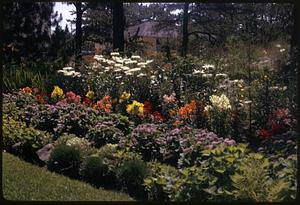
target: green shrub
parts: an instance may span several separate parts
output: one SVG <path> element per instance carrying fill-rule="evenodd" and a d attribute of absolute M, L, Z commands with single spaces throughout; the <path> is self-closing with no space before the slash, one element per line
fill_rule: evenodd
<path fill-rule="evenodd" d="M 141 160 L 141 156 L 135 153 L 126 151 L 127 150 L 119 150 L 117 145 L 108 144 L 100 148 L 96 154 L 95 154 L 91 156 L 96 156 L 101 158 L 103 159 L 103 163 L 108 166 L 108 173 L 105 179 L 106 179 L 106 183 L 104 185 L 110 188 L 115 188 L 116 182 L 117 172 L 118 168 L 122 166 L 124 162 L 128 161 L 132 161 Z"/>
<path fill-rule="evenodd" d="M 245 160 L 249 152 L 246 144 L 238 144 L 231 146 L 226 146 L 222 144 L 214 149 L 207 149 L 202 151 L 202 156 L 200 161 L 199 158 L 197 164 L 199 164 L 209 177 L 209 186 L 204 189 L 209 195 L 207 200 L 216 201 L 228 201 L 233 200 L 231 196 L 227 194 L 231 187 L 231 183 L 230 176 L 234 174 L 242 160 Z"/>
<path fill-rule="evenodd" d="M 265 158 L 261 158 L 254 154 L 249 156 L 249 159 L 242 162 L 239 168 L 232 177 L 231 177 L 234 189 L 232 193 L 237 199 L 242 200 L 260 202 L 276 202 L 283 201 L 288 195 L 289 188 L 289 184 L 285 179 L 281 178 L 272 178 L 269 173 L 270 167 L 269 161 Z"/>
<path fill-rule="evenodd" d="M 74 147 L 74 148 L 79 150 L 83 158 L 96 152 L 96 149 L 92 148 L 90 145 L 89 141 L 83 138 L 80 138 L 73 134 L 63 133 L 54 143 L 54 145 L 64 144 L 65 145 Z"/>
<path fill-rule="evenodd" d="M 84 180 L 98 187 L 101 185 L 105 184 L 107 180 L 108 168 L 108 166 L 103 163 L 103 159 L 99 157 L 94 156 L 90 156 L 83 162 L 81 171 L 80 172 L 81 175 Z"/>
<path fill-rule="evenodd" d="M 296 198 L 297 184 L 297 156 L 298 155 L 294 154 L 286 158 L 280 157 L 282 156 L 275 155 L 270 158 L 270 162 L 271 166 L 270 171 L 272 172 L 271 175 L 273 177 L 286 180 L 289 182 L 289 192 L 287 197 L 286 200 L 295 200 Z"/>
<path fill-rule="evenodd" d="M 7 151 L 18 155 L 28 160 L 38 160 L 38 156 L 35 152 L 41 148 L 51 140 L 51 136 L 45 132 L 37 130 L 30 126 L 28 128 L 24 122 L 17 121 L 9 117 L 5 114 L 3 117 L 3 148 Z"/>
<path fill-rule="evenodd" d="M 213 177 L 206 173 L 204 168 L 203 167 L 193 166 L 191 167 L 185 168 L 181 170 L 180 171 L 180 183 L 179 181 L 180 188 L 177 193 L 175 197 L 176 202 L 177 201 L 207 201 L 209 196 L 209 193 L 207 193 L 206 188 L 208 188 L 211 182 L 212 184 L 215 179 Z"/>
<path fill-rule="evenodd" d="M 79 150 L 71 146 L 61 144 L 54 147 L 54 148 L 51 153 L 49 159 L 47 163 L 47 166 L 50 171 L 53 171 L 74 178 L 78 177 L 81 159 L 81 155 Z"/>
<path fill-rule="evenodd" d="M 123 189 L 124 187 L 127 192 L 136 196 L 139 198 L 144 198 L 145 194 L 144 187 L 142 186 L 144 178 L 146 177 L 147 171 L 147 167 L 146 163 L 141 160 L 132 160 L 128 161 L 125 161 L 122 165 L 117 171 L 117 181 Z"/>
<path fill-rule="evenodd" d="M 176 194 L 179 189 L 181 185 L 180 180 L 180 175 L 179 171 L 175 168 L 171 166 L 165 165 L 160 163 L 152 162 L 154 163 L 149 163 L 149 175 L 144 179 L 144 183 L 143 184 L 147 193 L 147 196 L 148 200 L 161 201 L 173 201 L 175 198 Z"/>

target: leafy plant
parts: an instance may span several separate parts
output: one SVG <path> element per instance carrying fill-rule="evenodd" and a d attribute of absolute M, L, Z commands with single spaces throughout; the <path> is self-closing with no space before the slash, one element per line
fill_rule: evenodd
<path fill-rule="evenodd" d="M 90 156 L 83 162 L 82 167 L 80 171 L 80 173 L 83 179 L 84 180 L 98 187 L 99 186 L 106 183 L 107 180 L 105 179 L 107 176 L 108 170 L 108 166 L 103 163 L 103 159 L 99 157 L 94 156 Z"/>
<path fill-rule="evenodd" d="M 6 151 L 11 152 L 29 160 L 39 160 L 35 152 L 40 149 L 44 145 L 48 142 L 52 140 L 50 135 L 42 131 L 37 130 L 30 126 L 28 128 L 24 122 L 17 121 L 10 117 L 5 114 L 3 117 L 3 147 Z"/>
<path fill-rule="evenodd" d="M 145 194 L 144 187 L 142 186 L 144 178 L 146 177 L 147 171 L 147 167 L 146 163 L 141 160 L 131 160 L 129 161 L 125 161 L 122 165 L 122 166 L 118 168 L 117 173 L 117 180 L 121 187 L 128 191 L 128 193 L 132 194 L 138 197 L 139 198 L 144 198 Z"/>
<path fill-rule="evenodd" d="M 231 178 L 233 183 L 234 190 L 233 191 L 233 195 L 238 199 L 243 200 L 247 200 L 259 202 L 276 202 L 283 201 L 288 195 L 289 186 L 288 182 L 284 179 L 275 178 L 271 178 L 269 172 L 269 162 L 266 158 L 256 157 L 259 155 L 250 155 L 248 160 L 242 162 L 239 168 Z"/>
<path fill-rule="evenodd" d="M 148 197 L 147 195 L 148 200 L 161 201 L 173 201 L 175 197 L 175 196 L 180 189 L 181 184 L 180 181 L 180 177 L 179 179 L 180 174 L 178 170 L 174 167 L 155 162 L 153 162 L 149 164 L 149 175 L 144 179 L 144 183 L 145 189 L 147 192 Z"/>

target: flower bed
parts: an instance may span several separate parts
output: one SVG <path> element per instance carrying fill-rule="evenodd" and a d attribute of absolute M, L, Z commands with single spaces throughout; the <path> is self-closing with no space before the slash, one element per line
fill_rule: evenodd
<path fill-rule="evenodd" d="M 212 83 L 202 89 L 207 92 L 192 97 L 176 91 L 164 92 L 161 86 L 169 82 L 168 70 L 164 78 L 147 67 L 153 61 L 143 61 L 136 56 L 129 59 L 124 59 L 113 53 L 110 60 L 100 56 L 94 56 L 99 63 L 92 66 L 97 72 L 104 66 L 106 74 L 101 75 L 103 82 L 116 74 L 124 78 L 124 84 L 134 76 L 143 80 L 139 91 L 138 84 L 119 86 L 116 94 L 109 94 L 114 90 L 109 90 L 105 93 L 100 89 L 94 89 L 96 85 L 92 84 L 91 73 L 73 74 L 68 77 L 89 79 L 85 93 L 78 94 L 70 90 L 66 91 L 58 86 L 54 87 L 52 93 L 45 93 L 33 88 L 22 88 L 19 92 L 3 94 L 3 141 L 4 149 L 34 163 L 43 164 L 50 170 L 99 186 L 123 190 L 142 200 L 179 201 L 233 201 L 237 200 L 256 201 L 277 201 L 294 199 L 296 188 L 296 120 L 288 108 L 278 107 L 269 112 L 264 124 L 253 123 L 253 117 L 249 128 L 247 124 L 249 118 L 245 110 L 250 101 L 235 99 L 244 92 L 244 81 L 230 81 L 233 93 L 214 93 Z M 156 76 L 146 92 L 141 92 L 148 84 L 148 74 Z M 253 112 L 256 122 L 263 122 L 263 119 L 258 118 L 259 112 Z M 64 69 L 58 73 L 68 75 L 71 71 Z M 215 74 L 216 79 L 224 78 L 228 75 Z M 198 78 L 210 83 L 207 76 L 203 76 Z M 203 68 L 207 72 L 215 67 L 207 66 Z M 203 72 L 190 70 L 196 74 Z M 183 74 L 175 78 L 185 78 Z M 282 160 L 275 163 L 276 159 Z M 226 83 L 226 79 L 220 83 Z"/>

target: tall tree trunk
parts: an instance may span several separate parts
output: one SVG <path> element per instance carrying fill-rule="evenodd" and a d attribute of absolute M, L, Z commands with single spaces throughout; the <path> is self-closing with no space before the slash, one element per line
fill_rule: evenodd
<path fill-rule="evenodd" d="M 75 2 L 76 12 L 76 26 L 75 43 L 75 68 L 77 71 L 79 66 L 80 66 L 82 58 L 81 54 L 82 40 L 82 14 L 83 12 L 82 7 L 82 3 L 80 2 L 76 3 Z"/>
<path fill-rule="evenodd" d="M 189 3 L 185 3 L 184 6 L 183 23 L 183 28 L 182 43 L 182 47 L 181 54 L 184 58 L 187 54 L 188 48 L 188 13 Z"/>
<path fill-rule="evenodd" d="M 124 28 L 125 20 L 123 7 L 123 3 L 117 0 L 113 2 L 113 8 L 112 6 L 113 12 L 113 47 L 114 51 L 115 49 L 121 52 L 125 51 L 124 50 Z"/>

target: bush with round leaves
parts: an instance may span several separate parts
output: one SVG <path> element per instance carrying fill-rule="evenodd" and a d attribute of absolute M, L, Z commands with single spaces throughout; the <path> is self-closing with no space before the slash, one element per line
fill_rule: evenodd
<path fill-rule="evenodd" d="M 51 153 L 48 161 L 47 162 L 47 166 L 50 171 L 53 171 L 73 178 L 77 178 L 78 177 L 81 160 L 81 154 L 79 150 L 71 146 L 63 145 L 65 144 L 61 144 L 56 146 L 55 146 Z"/>
<path fill-rule="evenodd" d="M 170 201 L 174 200 L 181 183 L 180 174 L 179 170 L 174 167 L 155 162 L 150 162 L 148 165 L 149 169 L 149 173 L 145 179 L 143 184 L 147 193 L 147 199 L 149 200 L 160 201 Z"/>

